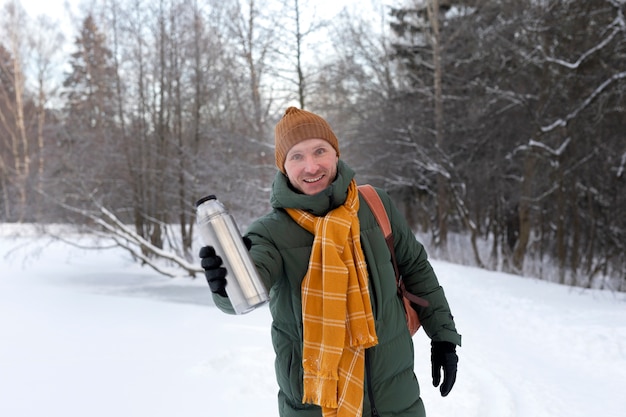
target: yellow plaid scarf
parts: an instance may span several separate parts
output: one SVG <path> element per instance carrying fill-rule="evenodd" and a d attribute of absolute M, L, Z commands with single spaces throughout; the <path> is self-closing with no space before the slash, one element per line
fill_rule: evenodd
<path fill-rule="evenodd" d="M 313 403 L 322 406 L 324 416 L 351 417 L 362 416 L 364 368 L 364 349 L 376 345 L 377 339 L 369 296 L 367 268 L 360 242 L 360 229 L 357 213 L 359 206 L 359 198 L 356 182 L 352 179 L 346 202 L 323 217 L 318 217 L 298 209 L 286 209 L 289 215 L 303 228 L 315 235 L 308 270 L 302 282 L 303 346 L 304 390 L 302 403 Z"/>

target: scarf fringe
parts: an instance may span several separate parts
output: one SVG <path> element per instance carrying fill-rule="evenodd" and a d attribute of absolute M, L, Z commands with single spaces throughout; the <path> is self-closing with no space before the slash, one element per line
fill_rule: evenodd
<path fill-rule="evenodd" d="M 303 393 L 302 404 L 309 403 L 318 405 L 322 407 L 335 409 L 338 408 L 337 396 L 338 384 L 338 376 L 332 377 L 334 376 L 323 375 L 305 374 L 303 382 Z"/>

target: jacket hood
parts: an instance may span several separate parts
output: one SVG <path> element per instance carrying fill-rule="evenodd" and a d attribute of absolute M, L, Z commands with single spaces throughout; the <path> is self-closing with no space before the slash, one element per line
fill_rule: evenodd
<path fill-rule="evenodd" d="M 337 175 L 334 181 L 325 189 L 319 193 L 314 195 L 307 195 L 295 190 L 290 184 L 286 175 L 281 172 L 277 172 L 273 182 L 270 203 L 274 209 L 279 209 L 292 208 L 304 210 L 316 216 L 323 216 L 344 203 L 347 197 L 348 188 L 350 183 L 354 177 L 355 173 L 349 166 L 339 159 L 337 167 Z"/>

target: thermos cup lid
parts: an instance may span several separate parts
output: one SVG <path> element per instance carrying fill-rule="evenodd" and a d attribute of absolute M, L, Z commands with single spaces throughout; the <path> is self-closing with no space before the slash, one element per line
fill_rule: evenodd
<path fill-rule="evenodd" d="M 208 195 L 198 200 L 195 204 L 196 208 L 202 204 L 203 203 L 209 200 L 215 200 L 217 199 L 215 195 Z"/>

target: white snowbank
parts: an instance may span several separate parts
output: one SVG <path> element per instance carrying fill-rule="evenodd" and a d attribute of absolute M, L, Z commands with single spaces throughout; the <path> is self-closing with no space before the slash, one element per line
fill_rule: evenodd
<path fill-rule="evenodd" d="M 92 251 L 24 232 L 18 238 L 0 232 L 0 416 L 14 417 L 185 416 L 277 416 L 276 387 L 269 330 L 271 318 L 266 307 L 243 316 L 226 316 L 213 306 L 204 279 L 167 279 L 132 263 L 125 252 L 117 249 Z M 430 381 L 429 343 L 423 331 L 416 336 L 416 369 L 428 415 L 442 417 L 558 417 L 623 417 L 626 406 L 623 390 L 626 385 L 626 295 L 569 288 L 525 278 L 432 261 L 449 299 L 462 340 L 457 384 L 448 397 L 442 399 Z"/>

